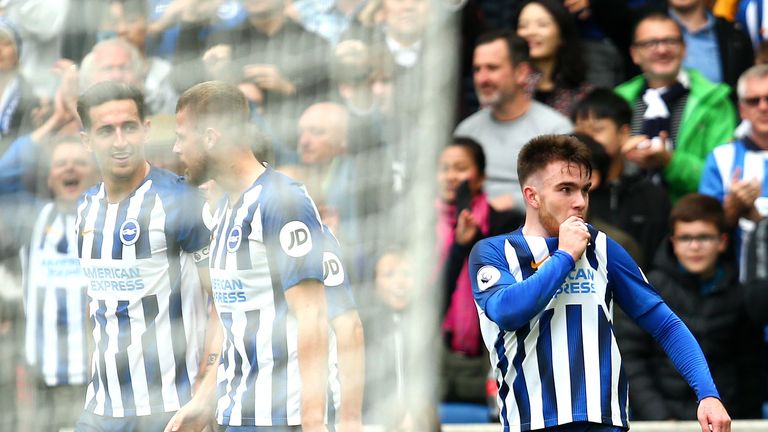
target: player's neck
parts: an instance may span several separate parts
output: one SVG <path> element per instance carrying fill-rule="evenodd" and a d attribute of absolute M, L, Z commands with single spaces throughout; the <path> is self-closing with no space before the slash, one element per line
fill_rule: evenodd
<path fill-rule="evenodd" d="M 540 222 L 538 215 L 532 216 L 529 211 L 522 229 L 523 234 L 527 236 L 552 237 L 552 236 Z"/>
<path fill-rule="evenodd" d="M 256 158 L 251 155 L 244 155 L 244 157 L 232 158 L 225 162 L 216 170 L 219 174 L 216 178 L 217 184 L 226 192 L 231 196 L 230 202 L 234 202 L 247 190 L 251 187 L 256 180 L 266 169 Z"/>
<path fill-rule="evenodd" d="M 146 177 L 149 173 L 150 167 L 149 163 L 145 161 L 143 170 L 137 170 L 129 179 L 117 179 L 105 177 L 104 182 L 107 200 L 110 204 L 118 203 L 122 201 L 132 194 L 143 182 Z"/>

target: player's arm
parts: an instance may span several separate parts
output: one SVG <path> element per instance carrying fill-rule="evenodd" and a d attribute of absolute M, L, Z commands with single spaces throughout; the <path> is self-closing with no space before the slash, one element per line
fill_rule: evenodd
<path fill-rule="evenodd" d="M 338 358 L 339 379 L 341 390 L 340 423 L 338 428 L 339 432 L 362 432 L 362 405 L 365 373 L 364 336 L 362 323 L 356 310 L 351 309 L 332 320 L 331 324 L 335 333 Z"/>
<path fill-rule="evenodd" d="M 567 275 L 574 267 L 574 260 L 565 252 L 557 251 L 530 277 L 518 282 L 510 272 L 506 263 L 497 257 L 493 257 L 493 252 L 485 250 L 485 240 L 477 244 L 470 255 L 469 265 L 475 299 L 489 318 L 505 331 L 514 331 L 527 323 L 547 305 Z"/>
<path fill-rule="evenodd" d="M 324 287 L 321 281 L 313 279 L 305 279 L 286 290 L 285 296 L 289 309 L 296 319 L 298 330 L 298 360 L 301 384 L 301 422 L 303 431 L 325 431 L 324 423 L 326 404 L 326 391 L 328 380 L 328 332 L 327 311 Z"/>
<path fill-rule="evenodd" d="M 645 277 L 626 251 L 612 239 L 607 239 L 607 249 L 609 282 L 615 291 L 616 300 L 626 314 L 632 318 L 659 343 L 675 366 L 695 393 L 699 402 L 699 408 L 697 414 L 703 432 L 709 432 L 710 425 L 715 432 L 730 432 L 730 418 L 719 399 L 719 395 L 711 375 L 703 353 L 691 332 L 663 301 L 650 285 Z"/>
<path fill-rule="evenodd" d="M 570 217 L 560 225 L 559 249 L 530 276 L 518 282 L 510 272 L 503 249 L 505 241 L 498 238 L 482 240 L 475 246 L 470 254 L 469 267 L 474 296 L 477 302 L 489 318 L 505 331 L 514 331 L 527 323 L 543 310 L 561 286 L 566 276 L 575 266 L 575 260 L 580 258 L 590 238 L 589 230 L 580 218 Z"/>
<path fill-rule="evenodd" d="M 207 323 L 204 348 L 195 385 L 194 395 L 191 400 L 180 409 L 167 424 L 164 432 L 177 432 L 191 431 L 198 432 L 202 430 L 213 421 L 216 401 L 216 378 L 220 357 L 220 353 L 223 342 L 223 329 L 214 303 L 210 301 L 208 309 L 209 313 Z M 211 289 L 209 270 L 206 265 L 200 265 L 197 270 L 203 290 L 210 295 Z"/>

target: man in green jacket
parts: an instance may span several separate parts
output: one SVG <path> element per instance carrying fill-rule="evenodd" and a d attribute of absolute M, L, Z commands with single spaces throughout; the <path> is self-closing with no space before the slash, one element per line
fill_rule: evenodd
<path fill-rule="evenodd" d="M 631 126 L 633 137 L 628 140 L 622 149 L 626 158 L 651 173 L 660 174 L 673 202 L 683 195 L 697 190 L 704 162 L 709 151 L 719 145 L 730 141 L 737 122 L 736 112 L 729 98 L 730 88 L 723 84 L 713 84 L 695 70 L 681 68 L 686 49 L 681 30 L 673 19 L 662 13 L 652 13 L 640 20 L 635 29 L 630 54 L 643 73 L 618 86 L 615 91 L 629 102 L 633 111 Z"/>

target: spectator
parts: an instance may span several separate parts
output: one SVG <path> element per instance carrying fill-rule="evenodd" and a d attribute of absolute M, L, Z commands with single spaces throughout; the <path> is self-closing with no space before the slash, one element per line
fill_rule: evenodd
<path fill-rule="evenodd" d="M 698 70 L 705 78 L 714 83 L 726 83 L 733 89 L 739 76 L 754 63 L 753 51 L 748 35 L 742 31 L 741 26 L 715 16 L 707 9 L 706 0 L 668 0 L 670 15 L 681 27 L 686 48 L 686 52 L 683 62 L 685 68 Z"/>
<path fill-rule="evenodd" d="M 746 310 L 749 317 L 756 322 L 763 326 L 768 325 L 768 231 L 768 219 L 762 219 L 750 234 L 747 242 L 748 246 L 742 259 L 745 264 L 741 267 L 745 270 L 741 275 L 745 281 L 746 295 Z"/>
<path fill-rule="evenodd" d="M 574 18 L 562 4 L 556 0 L 530 0 L 520 10 L 515 21 L 516 33 L 528 42 L 531 61 L 538 73 L 531 76 L 535 84 L 534 99 L 551 107 L 566 116 L 570 115 L 573 106 L 592 86 L 586 82 L 587 65 Z"/>
<path fill-rule="evenodd" d="M 348 114 L 348 127 L 346 155 L 354 166 L 355 176 L 355 188 L 359 191 L 358 212 L 361 222 L 367 224 L 370 220 L 370 232 L 378 225 L 367 217 L 383 213 L 391 207 L 393 175 L 393 149 L 387 137 L 391 134 L 391 89 L 390 79 L 393 67 L 391 60 L 388 56 L 375 57 L 370 47 L 360 40 L 349 39 L 341 42 L 335 48 L 331 71 L 341 104 L 345 107 Z M 366 256 L 375 256 L 378 252 L 370 251 Z"/>
<path fill-rule="evenodd" d="M 766 42 L 761 42 L 755 53 L 755 63 L 756 65 L 768 63 L 768 41 L 764 41 Z"/>
<path fill-rule="evenodd" d="M 133 45 L 139 52 L 141 56 L 143 87 L 145 94 L 147 107 L 151 113 L 156 114 L 162 113 L 169 114 L 174 112 L 178 96 L 171 82 L 171 75 L 172 67 L 170 62 L 161 58 L 147 55 L 148 7 L 146 0 L 110 0 L 109 14 L 106 20 L 107 28 L 114 31 L 116 35 Z"/>
<path fill-rule="evenodd" d="M 4 17 L 0 17 L 0 59 L 0 155 L 5 152 L 16 137 L 30 131 L 33 127 L 32 112 L 40 104 L 32 88 L 21 74 L 19 68 L 19 60 L 22 49 L 22 40 L 14 25 Z"/>
<path fill-rule="evenodd" d="M 338 215 L 340 224 L 337 234 L 342 243 L 357 240 L 355 227 L 356 205 L 354 186 L 355 177 L 352 165 L 345 154 L 348 134 L 348 115 L 345 109 L 338 104 L 325 102 L 314 104 L 305 110 L 298 122 L 299 136 L 298 149 L 299 165 L 279 168 L 305 184 L 310 195 L 327 211 Z"/>
<path fill-rule="evenodd" d="M 411 365 L 418 360 L 409 348 L 411 346 L 409 325 L 413 324 L 412 318 L 414 305 L 419 301 L 419 290 L 415 283 L 410 258 L 405 253 L 390 249 L 377 260 L 374 273 L 375 280 L 373 296 L 366 308 L 361 311 L 365 332 L 366 359 L 377 359 L 367 362 L 364 404 L 364 424 L 384 425 L 384 430 L 413 432 L 432 431 L 425 426 L 433 421 L 436 416 L 433 408 L 427 408 L 424 400 L 413 400 L 411 383 L 418 378 L 413 376 Z"/>
<path fill-rule="evenodd" d="M 20 199 L 16 207 L 5 203 L 2 221 L 4 232 L 0 255 L 4 258 L 24 252 L 24 290 L 26 323 L 25 354 L 32 399 L 30 408 L 34 410 L 27 423 L 30 430 L 57 430 L 74 425 L 84 402 L 89 372 L 87 343 L 88 333 L 85 292 L 87 284 L 77 260 L 76 205 L 81 193 L 96 183 L 98 173 L 93 159 L 77 138 L 70 136 L 53 145 L 47 182 L 54 199 L 50 202 L 33 199 Z"/>
<path fill-rule="evenodd" d="M 743 119 L 750 124 L 748 133 L 740 139 L 714 149 L 709 154 L 704 165 L 699 191 L 704 194 L 712 196 L 719 200 L 724 208 L 726 224 L 733 229 L 737 227 L 735 243 L 739 251 L 745 246 L 742 241 L 742 230 L 751 231 L 755 222 L 768 215 L 768 187 L 766 181 L 765 171 L 768 164 L 763 156 L 768 144 L 768 65 L 758 65 L 749 69 L 740 77 L 737 88 L 739 100 L 739 111 Z"/>
<path fill-rule="evenodd" d="M 641 266 L 645 269 L 652 265 L 656 250 L 666 235 L 670 207 L 666 191 L 663 187 L 655 184 L 640 173 L 625 169 L 625 159 L 620 149 L 630 136 L 631 111 L 629 105 L 619 96 L 607 89 L 595 89 L 584 97 L 574 108 L 573 119 L 576 131 L 590 136 L 603 146 L 610 162 L 597 186 L 593 180 L 593 188 L 590 192 L 590 217 L 597 217 L 627 233 L 639 243 L 642 253 Z M 651 201 L 655 205 L 647 205 Z"/>
<path fill-rule="evenodd" d="M 255 101 L 262 105 L 266 122 L 282 143 L 295 143 L 295 120 L 306 107 L 315 102 L 327 99 L 329 88 L 329 71 L 330 46 L 326 41 L 289 19 L 285 13 L 286 0 L 263 1 L 259 0 L 244 0 L 243 4 L 248 14 L 246 21 L 232 29 L 212 34 L 207 42 L 209 48 L 202 58 L 208 78 L 221 79 L 241 83 L 241 89 L 251 101 Z"/>
<path fill-rule="evenodd" d="M 741 0 L 738 7 L 736 15 L 736 21 L 742 25 L 746 30 L 752 42 L 754 50 L 757 50 L 759 46 L 765 40 L 765 33 L 768 28 L 768 21 L 766 21 L 762 12 L 766 6 L 764 0 Z"/>
<path fill-rule="evenodd" d="M 133 45 L 122 39 L 112 38 L 97 43 L 86 56 L 81 64 L 80 77 L 80 88 L 84 91 L 93 85 L 105 81 L 116 81 L 141 88 L 142 83 L 142 74 L 143 66 L 140 52 Z"/>
<path fill-rule="evenodd" d="M 343 33 L 356 24 L 355 17 L 366 2 L 361 0 L 296 0 L 289 3 L 288 8 L 288 15 L 294 20 L 300 23 L 308 30 L 321 36 L 334 46 L 339 42 Z"/>
<path fill-rule="evenodd" d="M 245 21 L 247 14 L 240 0 L 148 0 L 150 12 L 147 17 L 149 22 L 148 31 L 150 37 L 148 41 L 148 51 L 151 55 L 170 60 L 177 55 L 176 48 L 183 25 L 179 22 L 194 23 L 204 23 L 198 36 L 204 37 L 212 32 L 227 30 L 235 27 Z"/>
<path fill-rule="evenodd" d="M 485 155 L 480 144 L 470 138 L 456 137 L 443 150 L 439 158 L 437 179 L 439 190 L 437 209 L 438 268 L 441 268 L 441 292 L 445 299 L 442 318 L 443 346 L 441 377 L 440 381 L 443 387 L 441 398 L 442 402 L 466 402 L 486 405 L 485 387 L 488 374 L 487 353 L 483 347 L 476 307 L 473 299 L 468 273 L 467 260 L 472 247 L 480 239 L 509 232 L 517 228 L 522 222 L 522 215 L 515 212 L 499 212 L 490 205 L 483 191 L 486 161 Z"/>
<path fill-rule="evenodd" d="M 587 74 L 587 81 L 596 86 L 607 87 L 613 87 L 625 80 L 631 64 L 629 56 L 629 49 L 631 38 L 627 29 L 631 28 L 635 15 L 627 1 L 603 0 L 569 0 L 562 3 L 576 19 L 584 51 L 585 60 L 588 65 Z"/>
<path fill-rule="evenodd" d="M 525 89 L 531 69 L 528 44 L 513 32 L 504 30 L 487 33 L 478 39 L 474 53 L 473 63 L 475 88 L 483 108 L 460 123 L 453 134 L 473 138 L 482 145 L 488 161 L 486 191 L 492 205 L 500 211 L 514 208 L 523 209 L 523 202 L 516 173 L 517 153 L 531 137 L 548 133 L 568 133 L 573 129 L 570 121 L 552 109 L 532 99 Z"/>
<path fill-rule="evenodd" d="M 706 155 L 712 148 L 729 140 L 735 128 L 736 115 L 729 98 L 729 89 L 725 84 L 712 84 L 696 70 L 682 68 L 685 46 L 681 31 L 676 22 L 667 15 L 660 13 L 652 13 L 640 20 L 634 31 L 631 57 L 644 73 L 617 87 L 616 92 L 628 101 L 632 107 L 631 133 L 636 136 L 623 147 L 625 157 L 666 185 L 673 202 L 686 193 L 696 191 Z"/>
<path fill-rule="evenodd" d="M 8 4 L 7 16 L 9 21 L 15 25 L 21 38 L 24 42 L 24 50 L 17 46 L 20 63 L 20 71 L 33 90 L 35 97 L 49 97 L 54 94 L 56 87 L 56 78 L 51 70 L 56 62 L 61 56 L 62 45 L 66 32 L 70 30 L 66 25 L 66 19 L 69 8 L 76 6 L 72 0 L 61 0 L 53 2 L 46 0 L 33 0 L 17 1 L 13 0 L 4 2 Z"/>
<path fill-rule="evenodd" d="M 759 418 L 764 394 L 764 347 L 761 328 L 747 318 L 744 287 L 738 283 L 737 272 L 727 253 L 728 237 L 722 209 L 717 200 L 704 195 L 690 194 L 680 199 L 673 208 L 670 217 L 671 243 L 663 245 L 658 251 L 655 269 L 648 274 L 648 279 L 664 300 L 688 327 L 701 345 L 722 400 L 733 418 Z M 617 321 L 618 338 L 630 384 L 630 405 L 635 420 L 695 420 L 696 399 L 692 391 L 681 378 L 661 348 L 656 345 L 651 336 L 621 316 Z"/>

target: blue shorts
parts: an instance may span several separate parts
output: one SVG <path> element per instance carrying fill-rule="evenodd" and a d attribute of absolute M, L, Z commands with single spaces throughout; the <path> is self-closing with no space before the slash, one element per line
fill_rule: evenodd
<path fill-rule="evenodd" d="M 102 416 L 94 414 L 88 411 L 83 411 L 78 420 L 75 426 L 75 432 L 157 432 L 162 431 L 176 412 L 162 413 L 144 416 L 134 416 L 118 418 Z"/>

